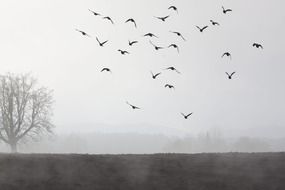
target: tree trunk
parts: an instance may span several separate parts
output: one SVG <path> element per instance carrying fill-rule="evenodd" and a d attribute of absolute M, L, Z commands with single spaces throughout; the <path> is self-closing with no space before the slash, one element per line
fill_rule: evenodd
<path fill-rule="evenodd" d="M 18 143 L 14 142 L 10 144 L 11 153 L 17 153 L 17 144 Z"/>

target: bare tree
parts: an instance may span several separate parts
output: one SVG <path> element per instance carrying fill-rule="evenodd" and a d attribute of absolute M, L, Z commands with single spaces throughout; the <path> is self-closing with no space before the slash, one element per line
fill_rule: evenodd
<path fill-rule="evenodd" d="M 51 107 L 53 103 L 52 91 L 44 87 L 37 87 L 37 81 L 32 77 L 28 74 L 19 75 L 11 74 L 10 73 L 5 75 L 0 75 L 0 140 L 4 142 L 9 145 L 13 153 L 17 152 L 17 145 L 26 141 L 30 139 L 35 140 L 43 134 L 46 133 L 52 133 L 53 125 L 51 122 L 52 111 Z"/>

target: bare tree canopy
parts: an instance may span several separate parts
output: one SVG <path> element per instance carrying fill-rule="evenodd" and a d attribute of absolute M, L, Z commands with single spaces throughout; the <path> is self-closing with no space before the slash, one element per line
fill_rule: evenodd
<path fill-rule="evenodd" d="M 43 134 L 48 133 L 52 133 L 53 124 L 51 122 L 53 98 L 52 95 L 52 91 L 44 87 L 37 87 L 37 80 L 33 78 L 30 74 L 24 74 L 18 75 L 9 73 L 5 75 L 0 75 L 0 140 L 8 144 L 11 148 L 11 152 L 17 152 L 17 145 L 25 140 L 31 139 L 34 140 Z"/>

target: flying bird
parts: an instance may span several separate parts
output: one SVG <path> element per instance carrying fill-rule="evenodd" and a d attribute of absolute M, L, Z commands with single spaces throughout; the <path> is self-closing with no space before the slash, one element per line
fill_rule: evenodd
<path fill-rule="evenodd" d="M 135 20 L 132 18 L 131 18 L 127 20 L 126 19 L 125 23 L 132 22 L 137 29 L 137 26 Z"/>
<path fill-rule="evenodd" d="M 174 67 L 169 67 L 164 70 L 169 70 L 177 72 L 178 74 L 182 74 Z"/>
<path fill-rule="evenodd" d="M 167 84 L 166 83 L 165 88 L 174 89 L 176 88 L 172 85 L 168 84 Z"/>
<path fill-rule="evenodd" d="M 237 72 L 232 72 L 230 75 L 227 71 L 226 73 L 228 77 L 228 79 L 232 79 L 232 76 Z"/>
<path fill-rule="evenodd" d="M 114 24 L 113 20 L 108 16 L 104 17 L 103 18 L 103 19 L 107 19 L 108 20 L 113 24 Z"/>
<path fill-rule="evenodd" d="M 101 16 L 101 14 L 93 11 L 89 9 L 88 10 L 95 16 Z"/>
<path fill-rule="evenodd" d="M 223 52 L 222 58 L 225 56 L 229 57 L 231 59 L 232 58 L 230 53 L 229 52 L 225 52 L 224 54 Z"/>
<path fill-rule="evenodd" d="M 186 115 L 183 113 L 180 114 L 186 119 L 189 119 L 187 118 L 193 114 L 193 113 L 193 112 Z"/>
<path fill-rule="evenodd" d="M 180 32 L 174 31 L 170 31 L 170 32 L 175 34 L 180 37 L 185 41 L 186 41 L 186 40 Z"/>
<path fill-rule="evenodd" d="M 161 72 L 159 73 L 153 74 L 152 70 L 151 72 L 152 78 L 155 79 L 161 74 Z"/>
<path fill-rule="evenodd" d="M 176 49 L 177 49 L 178 54 L 179 52 L 179 48 L 176 44 L 172 44 L 168 46 L 168 48 L 172 47 Z"/>
<path fill-rule="evenodd" d="M 176 6 L 171 6 L 167 9 L 171 10 L 171 9 L 177 12 L 178 15 L 178 10 Z"/>
<path fill-rule="evenodd" d="M 104 71 L 112 73 L 111 71 L 112 70 L 108 68 L 104 68 L 100 71 L 103 72 L 104 72 Z"/>
<path fill-rule="evenodd" d="M 157 50 L 163 49 L 165 48 L 157 46 L 150 41 L 149 41 L 151 45 L 153 45 L 156 51 Z"/>
<path fill-rule="evenodd" d="M 119 49 L 118 51 L 123 55 L 130 54 L 128 51 L 126 51 Z"/>
<path fill-rule="evenodd" d="M 154 37 L 159 38 L 157 36 L 152 33 L 148 33 L 143 36 L 145 37 Z"/>
<path fill-rule="evenodd" d="M 205 27 L 201 28 L 198 26 L 196 26 L 199 30 L 201 33 L 207 28 L 209 27 L 207 26 L 203 26 Z"/>
<path fill-rule="evenodd" d="M 138 107 L 131 104 L 127 101 L 126 102 L 130 107 L 131 105 L 131 108 L 135 110 L 136 109 L 142 109 Z"/>
<path fill-rule="evenodd" d="M 78 29 L 74 29 L 79 32 L 84 36 L 92 37 L 90 35 L 85 32 Z"/>
<path fill-rule="evenodd" d="M 98 38 L 96 36 L 96 39 L 99 44 L 99 46 L 104 47 L 104 43 L 105 44 L 109 41 L 107 40 L 103 42 L 100 42 Z"/>
<path fill-rule="evenodd" d="M 154 17 L 164 22 L 167 21 L 165 20 L 171 16 L 169 15 L 168 15 L 164 17 Z"/>
<path fill-rule="evenodd" d="M 263 48 L 263 46 L 261 44 L 255 43 L 254 42 L 253 47 L 264 49 Z"/>
<path fill-rule="evenodd" d="M 137 41 L 129 41 L 128 45 L 129 43 L 129 46 L 133 46 L 135 44 L 139 42 Z"/>
<path fill-rule="evenodd" d="M 223 13 L 226 14 L 227 12 L 231 12 L 233 10 L 231 9 L 225 9 L 222 5 Z"/>
<path fill-rule="evenodd" d="M 217 22 L 212 20 L 209 21 L 211 22 L 214 27 L 216 25 L 220 26 L 221 25 Z"/>

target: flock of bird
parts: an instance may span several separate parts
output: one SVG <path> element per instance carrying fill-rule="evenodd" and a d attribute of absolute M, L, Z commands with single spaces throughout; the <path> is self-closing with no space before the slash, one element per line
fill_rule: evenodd
<path fill-rule="evenodd" d="M 155 44 L 154 44 L 152 40 L 150 40 L 152 38 L 159 38 L 158 36 L 150 32 L 145 34 L 142 36 L 149 39 L 149 43 L 156 51 L 158 51 L 165 48 L 172 48 L 176 49 L 178 54 L 180 51 L 179 47 L 178 45 L 173 43 L 166 47 L 159 46 Z M 101 17 L 102 19 L 107 21 L 114 25 L 115 23 L 112 18 L 108 16 L 104 16 L 101 14 L 90 9 L 87 10 L 93 15 L 97 17 Z M 130 18 L 125 21 L 126 25 L 128 23 L 132 24 L 136 28 L 138 27 L 136 22 L 134 18 Z M 183 41 L 187 41 L 186 40 L 183 35 L 179 32 L 175 31 L 170 31 L 168 32 L 172 33 L 183 40 Z M 155 16 L 154 18 L 159 20 L 165 23 L 170 16 L 171 15 L 165 15 L 167 16 L 159 17 Z M 97 36 L 96 39 L 97 42 L 100 47 L 104 47 L 108 42 L 108 40 L 100 41 Z M 232 9 L 226 8 L 222 6 L 222 13 L 226 15 L 233 11 Z M 203 33 L 209 26 L 207 25 L 205 26 L 196 26 L 199 32 Z M 92 38 L 93 37 L 84 31 L 78 29 L 74 29 L 80 33 L 84 36 Z M 231 61 L 232 57 L 232 56 L 230 52 L 226 52 L 222 54 L 221 58 L 228 57 Z M 172 66 L 164 69 L 167 70 L 173 71 L 179 74 L 181 74 L 181 72 L 176 69 L 176 68 Z M 168 7 L 169 12 L 170 11 L 175 11 L 178 15 L 178 9 L 177 7 L 172 5 Z M 132 104 L 127 101 L 126 100 L 126 104 L 130 106 L 133 110 L 141 109 L 141 108 Z M 131 53 L 130 52 L 125 50 L 120 49 L 116 50 L 122 55 L 126 55 Z M 151 70 L 151 75 L 152 79 L 155 79 L 163 73 L 161 72 L 157 73 L 153 73 Z M 236 74 L 235 70 L 234 72 L 225 72 L 225 75 L 226 73 L 228 79 L 232 79 L 234 74 Z M 184 117 L 182 118 L 187 119 L 194 113 L 192 112 L 188 114 L 183 113 L 179 113 Z M 263 49 L 262 45 L 258 43 L 253 43 L 252 46 L 258 49 Z M 136 40 L 134 41 L 130 41 L 129 39 L 128 44 L 130 47 L 135 45 L 136 44 L 140 42 Z M 112 69 L 106 67 L 101 69 L 101 72 L 108 72 L 112 73 Z M 220 23 L 213 20 L 210 20 L 211 25 L 214 26 L 220 26 Z M 174 85 L 169 84 L 165 84 L 164 88 L 175 89 Z"/>

